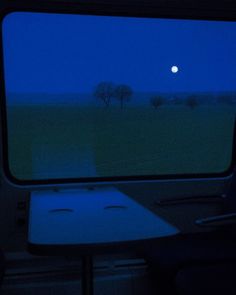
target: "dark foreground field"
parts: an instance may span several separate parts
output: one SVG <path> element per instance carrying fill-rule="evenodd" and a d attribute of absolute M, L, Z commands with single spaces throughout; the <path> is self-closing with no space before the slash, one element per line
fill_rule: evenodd
<path fill-rule="evenodd" d="M 122 110 L 118 108 L 102 108 L 74 106 L 38 106 L 18 106 L 10 107 L 8 113 L 9 145 L 9 154 L 10 168 L 13 174 L 19 179 L 66 177 L 72 177 L 137 175 L 199 173 L 212 173 L 225 171 L 229 166 L 231 161 L 233 132 L 235 109 L 229 106 L 199 106 L 194 109 L 183 106 L 165 106 L 156 110 L 149 107 L 130 107 Z"/>

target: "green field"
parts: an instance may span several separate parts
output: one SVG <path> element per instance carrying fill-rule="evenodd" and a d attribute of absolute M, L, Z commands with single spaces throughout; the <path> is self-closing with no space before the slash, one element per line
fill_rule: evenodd
<path fill-rule="evenodd" d="M 38 106 L 11 106 L 8 110 L 9 150 L 10 169 L 15 177 L 21 179 L 67 177 L 139 175 L 165 174 L 216 173 L 225 171 L 231 164 L 233 132 L 235 113 L 235 107 L 219 105 L 199 106 L 194 109 L 183 106 L 165 106 L 156 110 L 150 107 L 130 107 L 122 110 L 117 107 L 103 108 L 72 106 Z"/>

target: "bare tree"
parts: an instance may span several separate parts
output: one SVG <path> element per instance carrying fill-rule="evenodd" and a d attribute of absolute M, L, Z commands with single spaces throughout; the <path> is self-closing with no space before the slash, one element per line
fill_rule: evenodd
<path fill-rule="evenodd" d="M 99 99 L 104 103 L 106 107 L 110 107 L 109 106 L 111 102 L 111 99 L 114 95 L 115 87 L 113 83 L 111 82 L 100 82 L 96 87 L 94 92 L 94 96 Z"/>
<path fill-rule="evenodd" d="M 150 104 L 156 109 L 163 105 L 164 103 L 165 102 L 163 97 L 156 95 L 150 98 Z"/>
<path fill-rule="evenodd" d="M 199 103 L 197 99 L 194 95 L 190 96 L 186 99 L 186 105 L 192 109 L 193 109 L 199 105 Z"/>
<path fill-rule="evenodd" d="M 124 103 L 129 101 L 133 93 L 132 89 L 127 85 L 118 85 L 115 90 L 114 97 L 116 97 L 120 102 L 120 106 L 122 110 L 124 106 Z"/>

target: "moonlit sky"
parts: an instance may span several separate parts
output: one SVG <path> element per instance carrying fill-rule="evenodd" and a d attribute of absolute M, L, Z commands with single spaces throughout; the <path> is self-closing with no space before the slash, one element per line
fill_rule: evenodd
<path fill-rule="evenodd" d="M 236 91 L 236 22 L 228 22 L 151 19 L 145 19 L 118 17 L 83 16 L 35 13 L 12 13 L 5 17 L 3 24 L 3 44 L 6 92 L 19 93 L 91 93 L 96 85 L 102 81 L 111 81 L 117 84 L 129 84 L 135 92 L 174 92 L 213 91 Z M 178 73 L 173 74 L 170 69 L 174 65 L 178 67 Z"/>

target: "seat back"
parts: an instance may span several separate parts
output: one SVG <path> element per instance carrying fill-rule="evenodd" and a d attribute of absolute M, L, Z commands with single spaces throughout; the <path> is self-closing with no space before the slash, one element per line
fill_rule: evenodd
<path fill-rule="evenodd" d="M 175 285 L 177 294 L 186 295 L 208 295 L 212 294 L 216 295 L 219 294 L 236 295 L 236 284 L 235 280 L 236 266 L 236 261 L 216 261 L 218 262 L 202 264 L 191 266 L 184 267 L 179 270 L 175 278 Z"/>

